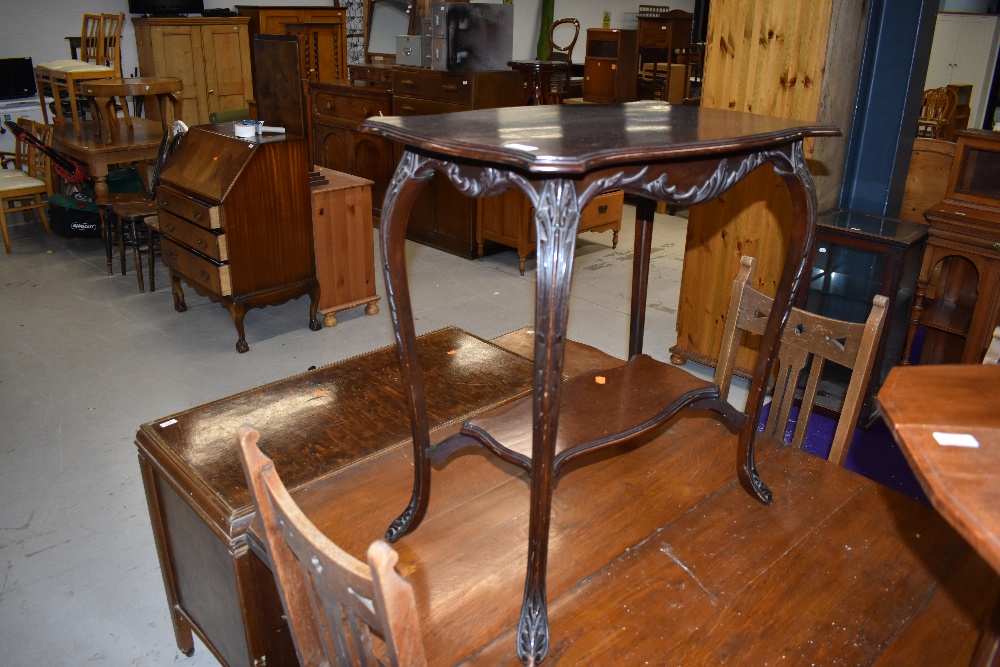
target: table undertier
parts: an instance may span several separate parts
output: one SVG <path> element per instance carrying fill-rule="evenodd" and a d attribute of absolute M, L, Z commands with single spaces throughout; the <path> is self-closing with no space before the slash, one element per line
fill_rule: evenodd
<path fill-rule="evenodd" d="M 633 439 L 660 426 L 686 407 L 710 407 L 723 412 L 734 426 L 743 426 L 745 416 L 720 399 L 718 386 L 673 366 L 641 353 L 622 366 L 604 370 L 595 370 L 564 381 L 560 393 L 559 426 L 555 442 L 554 475 L 567 462 L 580 454 Z M 510 409 L 495 415 L 469 419 L 462 428 L 462 435 L 475 438 L 504 459 L 530 471 L 532 466 L 533 434 L 533 395 L 514 402 Z"/>

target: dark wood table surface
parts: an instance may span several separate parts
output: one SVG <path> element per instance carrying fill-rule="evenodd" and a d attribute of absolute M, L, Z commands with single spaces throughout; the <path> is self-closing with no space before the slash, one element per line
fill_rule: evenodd
<path fill-rule="evenodd" d="M 385 532 L 391 542 L 417 527 L 428 510 L 432 460 L 444 458 L 457 446 L 472 443 L 484 446 L 503 461 L 516 463 L 530 474 L 531 516 L 527 536 L 527 569 L 516 649 L 523 663 L 541 662 L 549 649 L 546 573 L 556 475 L 575 456 L 641 436 L 689 406 L 711 406 L 730 424 L 742 426 L 733 471 L 749 494 L 766 505 L 773 497 L 756 469 L 753 426 L 758 422 L 775 349 L 814 243 L 817 202 L 803 147 L 804 138 L 839 135 L 835 127 L 723 110 L 678 107 L 654 101 L 613 105 L 560 105 L 505 108 L 426 116 L 369 118 L 358 129 L 402 143 L 405 147 L 386 196 L 379 238 L 390 312 L 396 333 L 412 417 L 414 467 L 410 501 Z M 423 382 L 416 356 L 415 333 L 406 274 L 405 232 L 413 202 L 435 172 L 445 175 L 460 192 L 475 197 L 494 195 L 512 187 L 523 192 L 534 207 L 537 248 L 535 315 L 535 386 L 533 396 L 496 423 L 462 429 L 465 440 L 433 444 L 426 425 Z M 769 163 L 784 181 L 791 203 L 790 238 L 773 308 L 761 342 L 744 417 L 720 399 L 710 383 L 697 383 L 684 371 L 642 355 L 645 307 L 655 201 L 684 207 L 716 198 L 754 169 Z M 638 196 L 634 253 L 628 366 L 606 377 L 599 375 L 563 385 L 562 368 L 574 252 L 581 210 L 598 194 L 617 187 Z M 606 407 L 617 406 L 613 420 L 603 422 Z M 562 395 L 574 410 L 561 410 Z"/>
<path fill-rule="evenodd" d="M 548 589 L 552 644 L 545 665 L 763 665 L 770 664 L 965 667 L 975 647 L 979 627 L 1000 584 L 991 569 L 933 509 L 824 460 L 789 447 L 760 451 L 760 467 L 775 491 L 773 504 L 765 506 L 749 497 L 731 475 L 739 438 L 706 412 L 689 412 L 643 442 L 594 453 L 601 466 L 578 461 L 560 478 L 554 499 Z M 528 474 L 475 449 L 459 454 L 438 472 L 428 514 L 420 528 L 398 539 L 399 570 L 414 587 L 429 665 L 519 665 L 515 644 L 526 559 L 524 544 L 530 519 Z M 405 500 L 413 463 L 408 443 L 403 443 L 293 492 L 296 501 L 323 532 L 359 559 Z M 567 348 L 567 374 L 625 363 L 571 341 Z M 534 338 L 523 330 L 493 342 L 530 357 Z M 248 532 L 252 550 L 265 559 L 254 525 Z M 439 438 L 459 428 L 454 423 L 433 432 Z"/>

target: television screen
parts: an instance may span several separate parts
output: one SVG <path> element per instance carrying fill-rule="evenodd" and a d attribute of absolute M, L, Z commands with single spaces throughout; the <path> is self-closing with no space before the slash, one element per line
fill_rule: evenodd
<path fill-rule="evenodd" d="M 129 13 L 134 14 L 165 15 L 200 14 L 204 9 L 204 0 L 128 0 Z"/>

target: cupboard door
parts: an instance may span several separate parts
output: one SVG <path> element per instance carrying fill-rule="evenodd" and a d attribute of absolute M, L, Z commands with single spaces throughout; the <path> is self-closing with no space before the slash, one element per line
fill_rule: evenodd
<path fill-rule="evenodd" d="M 320 166 L 344 173 L 352 173 L 369 178 L 369 176 L 353 172 L 351 162 L 352 130 L 344 128 L 318 124 L 314 124 L 313 128 L 314 144 L 314 156 L 316 163 Z"/>
<path fill-rule="evenodd" d="M 381 210 L 386 191 L 394 170 L 393 154 L 392 147 L 389 141 L 383 138 L 356 132 L 352 132 L 353 154 L 353 169 L 348 172 L 373 181 L 372 192 L 373 215 L 380 219 Z"/>
<path fill-rule="evenodd" d="M 248 34 L 246 26 L 212 25 L 201 27 L 201 38 L 204 55 L 205 79 L 208 113 L 225 110 L 246 108 L 248 99 L 252 98 L 252 83 L 251 79 Z M 208 122 L 207 116 L 202 122 Z"/>
<path fill-rule="evenodd" d="M 285 34 L 284 24 L 298 22 L 302 20 L 302 10 L 279 8 L 281 7 L 270 7 L 261 11 L 261 32 L 265 34 L 271 34 L 278 35 Z"/>
<path fill-rule="evenodd" d="M 206 123 L 208 119 L 207 99 L 204 93 L 206 84 L 203 63 L 203 48 L 200 36 L 200 29 L 195 26 L 159 26 L 152 29 L 151 36 L 155 72 L 157 76 L 175 77 L 183 81 L 183 89 L 179 94 L 182 101 L 182 119 L 189 126 Z M 149 105 L 148 109 L 151 116 L 158 113 L 154 105 Z"/>

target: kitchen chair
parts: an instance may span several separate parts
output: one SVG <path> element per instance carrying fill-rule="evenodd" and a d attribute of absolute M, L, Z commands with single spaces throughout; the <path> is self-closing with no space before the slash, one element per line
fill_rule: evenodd
<path fill-rule="evenodd" d="M 950 138 L 949 125 L 954 114 L 957 103 L 957 94 L 952 90 L 943 87 L 925 90 L 923 96 L 921 110 L 918 122 L 917 136 L 940 139 L 945 138 Z"/>
<path fill-rule="evenodd" d="M 149 192 L 112 193 L 97 201 L 101 213 L 103 234 L 105 245 L 108 275 L 112 274 L 112 247 L 117 243 L 122 276 L 126 274 L 124 249 L 129 244 L 133 251 L 133 259 L 140 292 L 145 292 L 141 258 L 144 251 L 147 255 L 150 291 L 155 291 L 155 255 L 160 230 L 157 215 L 156 190 L 158 186 L 160 174 L 167 158 L 171 152 L 177 138 L 172 139 L 169 130 L 164 133 L 153 170 Z"/>
<path fill-rule="evenodd" d="M 79 81 L 94 79 L 121 78 L 120 40 L 124 22 L 124 12 L 116 14 L 84 14 L 81 38 L 80 59 L 53 61 L 36 65 L 34 69 L 36 84 L 45 122 L 49 122 L 44 92 L 50 89 L 54 102 L 54 122 L 62 122 L 63 107 L 60 91 L 64 91 L 69 103 L 69 114 L 77 135 L 81 135 L 77 85 Z M 128 115 L 128 109 L 124 107 L 124 113 Z"/>
<path fill-rule="evenodd" d="M 802 447 L 825 361 L 853 369 L 828 459 L 841 466 L 847 454 L 860 411 L 865 388 L 872 372 L 875 351 L 881 336 L 888 299 L 876 294 L 872 310 L 865 324 L 834 320 L 793 307 L 781 339 L 778 354 L 778 372 L 769 415 L 763 436 L 774 443 L 783 444 L 786 428 L 802 370 L 809 363 L 809 373 L 792 441 L 793 446 Z M 773 300 L 751 286 L 755 268 L 755 259 L 744 255 L 732 291 L 715 378 L 723 398 L 727 397 L 741 337 L 738 330 L 762 335 Z"/>
<path fill-rule="evenodd" d="M 10 254 L 10 247 L 7 223 L 7 213 L 14 211 L 37 211 L 46 233 L 52 233 L 44 210 L 47 203 L 43 198 L 52 194 L 52 185 L 50 163 L 49 157 L 32 144 L 15 135 L 15 149 L 13 153 L 0 152 L 0 161 L 2 165 L 0 172 L 0 226 L 6 253 Z M 29 119 L 19 118 L 16 123 L 47 145 L 51 141 L 52 127 Z"/>
<path fill-rule="evenodd" d="M 379 665 L 376 655 L 384 656 L 391 665 L 405 667 L 426 665 L 412 587 L 393 569 L 399 554 L 383 540 L 375 540 L 367 550 L 368 564 L 354 558 L 326 537 L 302 512 L 280 479 L 272 460 L 258 448 L 259 433 L 244 423 L 236 431 L 243 466 L 271 562 L 288 623 L 300 662 L 307 667 L 323 665 Z M 371 638 L 374 632 L 385 644 L 377 649 Z"/>
<path fill-rule="evenodd" d="M 548 54 L 546 60 L 565 62 L 569 64 L 569 70 L 565 75 L 557 74 L 551 78 L 551 94 L 560 104 L 563 99 L 582 96 L 582 78 L 572 76 L 572 53 L 579 36 L 580 24 L 576 18 L 564 18 L 553 22 L 549 28 L 548 39 Z M 568 29 L 559 27 L 568 25 L 573 27 L 572 37 L 566 46 L 560 46 L 556 40 L 556 32 L 565 33 L 568 37 Z"/>
<path fill-rule="evenodd" d="M 984 356 L 983 364 L 1000 364 L 1000 326 L 996 326 L 993 332 L 991 342 Z"/>

